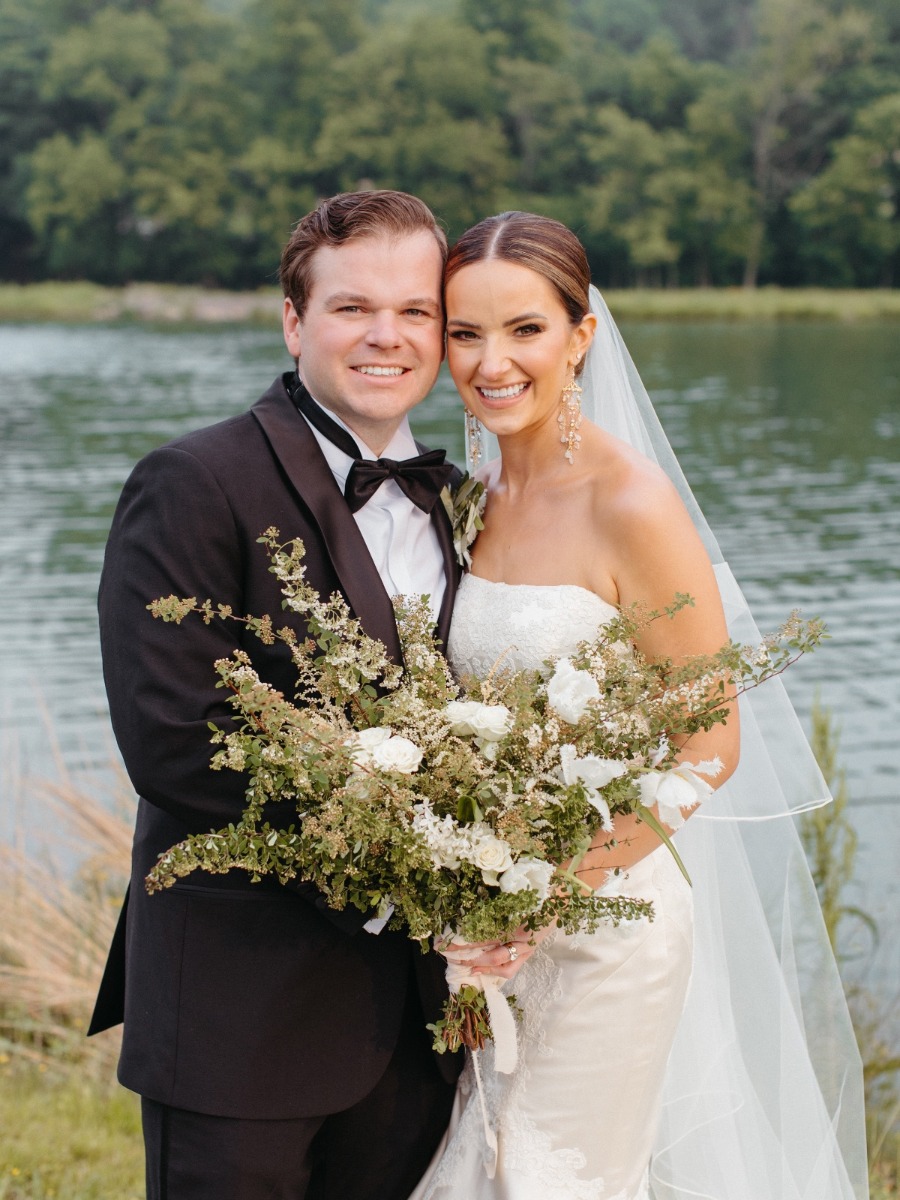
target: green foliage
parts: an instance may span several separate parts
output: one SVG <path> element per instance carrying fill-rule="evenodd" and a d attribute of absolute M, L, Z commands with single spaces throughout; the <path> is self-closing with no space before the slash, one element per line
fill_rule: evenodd
<path fill-rule="evenodd" d="M 549 0 L 539 5 L 507 0 L 284 0 L 4 0 L 0 8 L 0 279 L 75 277 L 116 284 L 136 279 L 255 287 L 271 279 L 289 229 L 320 195 L 360 187 L 398 187 L 428 200 L 451 234 L 503 207 L 529 208 L 558 217 L 583 234 L 600 285 L 815 283 L 827 286 L 893 286 L 900 262 L 896 147 L 900 22 L 892 0 L 628 0 Z"/>

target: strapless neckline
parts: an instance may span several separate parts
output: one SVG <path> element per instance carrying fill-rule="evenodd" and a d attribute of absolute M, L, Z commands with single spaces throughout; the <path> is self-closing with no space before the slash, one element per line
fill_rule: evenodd
<path fill-rule="evenodd" d="M 576 584 L 513 584 L 491 580 L 469 573 L 462 579 L 457 592 L 448 645 L 448 655 L 457 675 L 485 677 L 501 663 L 504 671 L 543 670 L 548 662 L 572 653 L 581 642 L 593 639 L 602 627 L 616 617 L 619 610 L 588 589 Z"/>
<path fill-rule="evenodd" d="M 469 571 L 464 578 L 475 581 L 480 585 L 487 585 L 494 588 L 542 592 L 555 591 L 569 591 L 576 592 L 593 600 L 607 612 L 613 615 L 618 615 L 618 608 L 591 590 L 576 584 L 549 584 L 509 583 L 502 581 L 493 581 Z"/>

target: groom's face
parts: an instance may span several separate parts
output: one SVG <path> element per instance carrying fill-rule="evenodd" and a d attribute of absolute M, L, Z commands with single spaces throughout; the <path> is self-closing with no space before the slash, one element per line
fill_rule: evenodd
<path fill-rule="evenodd" d="M 355 239 L 339 246 L 320 246 L 312 259 L 312 282 L 305 311 L 301 320 L 288 299 L 284 307 L 284 336 L 289 351 L 298 361 L 299 374 L 314 399 L 340 417 L 375 453 L 381 453 L 406 414 L 425 397 L 435 382 L 443 353 L 443 318 L 441 300 L 442 258 L 435 237 L 426 230 L 399 237 L 376 236 Z"/>

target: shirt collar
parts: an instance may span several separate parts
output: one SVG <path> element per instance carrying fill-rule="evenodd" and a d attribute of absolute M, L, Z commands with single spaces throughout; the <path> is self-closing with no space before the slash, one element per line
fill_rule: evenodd
<path fill-rule="evenodd" d="M 353 437 L 360 449 L 362 458 L 372 460 L 382 457 L 397 461 L 416 456 L 419 452 L 412 434 L 407 417 L 403 417 L 400 425 L 380 456 L 369 448 L 358 434 L 354 431 L 336 414 L 322 405 L 311 396 L 314 402 Z M 307 422 L 310 429 L 317 441 L 330 468 L 342 490 L 354 460 Z"/>

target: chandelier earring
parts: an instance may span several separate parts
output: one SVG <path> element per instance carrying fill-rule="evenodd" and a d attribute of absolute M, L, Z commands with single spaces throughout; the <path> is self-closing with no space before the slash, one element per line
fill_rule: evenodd
<path fill-rule="evenodd" d="M 471 470 L 474 471 L 479 465 L 483 454 L 482 437 L 482 428 L 478 419 L 466 408 L 465 413 L 465 427 L 466 457 Z"/>
<path fill-rule="evenodd" d="M 560 442 L 566 446 L 564 457 L 574 466 L 574 453 L 581 444 L 580 428 L 582 419 L 581 404 L 582 387 L 577 382 L 575 376 L 575 365 L 569 367 L 571 374 L 561 393 L 558 420 L 560 431 Z M 580 355 L 576 362 L 580 362 Z"/>

